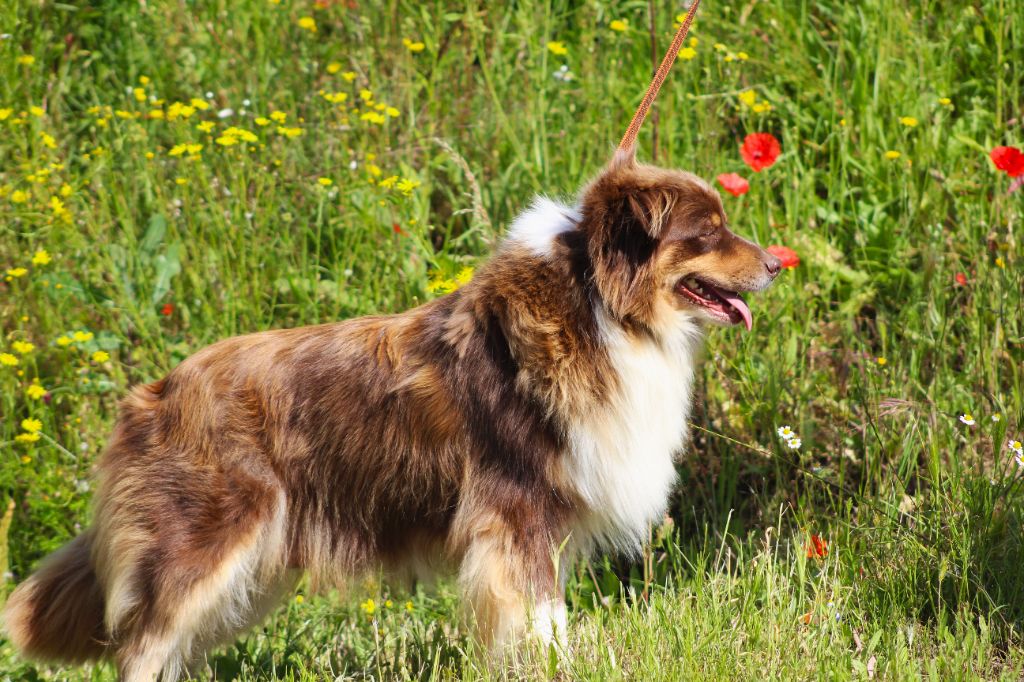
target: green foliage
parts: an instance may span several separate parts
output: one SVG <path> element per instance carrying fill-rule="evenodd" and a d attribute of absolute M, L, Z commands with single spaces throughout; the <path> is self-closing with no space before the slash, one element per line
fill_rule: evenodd
<path fill-rule="evenodd" d="M 986 157 L 992 145 L 1021 143 L 1024 17 L 1019 1 L 938 2 L 764 0 L 703 5 L 694 29 L 693 58 L 678 61 L 640 138 L 641 156 L 707 176 L 739 171 L 752 182 L 748 195 L 724 198 L 733 228 L 763 243 L 792 246 L 803 262 L 753 301 L 755 331 L 712 331 L 674 514 L 640 562 L 604 557 L 571 569 L 572 658 L 532 649 L 505 666 L 489 666 L 465 633 L 451 586 L 407 596 L 377 585 L 287 604 L 262 628 L 210 658 L 219 679 L 464 678 L 678 679 L 683 678 L 1020 678 L 1024 671 L 1019 639 L 1024 607 L 1020 476 L 1006 441 L 1021 437 L 1024 417 L 1021 198 Z M 459 284 L 536 192 L 568 197 L 605 162 L 645 89 L 651 70 L 648 3 L 523 0 L 515 3 L 141 2 L 56 3 L 15 0 L 0 4 L 0 94 L 0 351 L 18 364 L 0 364 L 0 485 L 13 513 L 0 524 L 8 587 L 87 523 L 90 470 L 114 421 L 116 400 L 134 383 L 155 380 L 193 351 L 224 336 L 407 308 Z M 111 679 L 107 666 L 79 672 L 30 666 L 3 644 L 0 665 L 9 679 Z M 784 151 L 775 166 L 752 175 L 739 160 L 738 143 L 749 132 L 772 132 Z M 679 5 L 656 2 L 657 49 L 665 49 Z M 804 443 L 792 451 L 775 433 L 790 424 Z M 827 556 L 806 556 L 811 533 L 827 539 Z M 39 419 L 38 439 L 21 423 Z"/>

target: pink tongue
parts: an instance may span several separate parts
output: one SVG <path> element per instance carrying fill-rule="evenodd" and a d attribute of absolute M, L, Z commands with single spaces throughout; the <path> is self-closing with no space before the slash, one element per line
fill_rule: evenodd
<path fill-rule="evenodd" d="M 749 308 L 739 295 L 732 292 L 723 291 L 712 286 L 709 287 L 722 298 L 726 300 L 741 316 L 748 331 L 752 330 L 752 315 Z"/>

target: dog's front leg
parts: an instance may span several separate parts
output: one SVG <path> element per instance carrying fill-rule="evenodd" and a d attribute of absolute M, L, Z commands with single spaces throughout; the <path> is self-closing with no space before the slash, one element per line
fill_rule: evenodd
<path fill-rule="evenodd" d="M 566 613 L 562 581 L 557 577 L 552 545 L 534 534 L 514 530 L 492 516 L 490 521 L 475 531 L 464 555 L 460 572 L 460 585 L 475 622 L 481 640 L 494 655 L 500 655 L 504 647 L 532 634 L 538 637 L 546 644 L 554 641 L 565 643 Z"/>

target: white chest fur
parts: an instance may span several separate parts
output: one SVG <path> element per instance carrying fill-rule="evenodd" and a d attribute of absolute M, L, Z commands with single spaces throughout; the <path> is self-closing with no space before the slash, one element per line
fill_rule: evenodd
<path fill-rule="evenodd" d="M 661 344 L 650 340 L 630 338 L 616 323 L 606 321 L 601 325 L 614 370 L 618 375 L 618 390 L 602 405 L 575 426 L 570 433 L 569 477 L 590 510 L 581 529 L 589 541 L 605 548 L 626 552 L 635 552 L 646 538 L 649 523 L 661 521 L 676 477 L 673 457 L 685 445 L 696 358 L 701 342 L 701 328 L 690 319 L 680 315 L 677 323 Z"/>

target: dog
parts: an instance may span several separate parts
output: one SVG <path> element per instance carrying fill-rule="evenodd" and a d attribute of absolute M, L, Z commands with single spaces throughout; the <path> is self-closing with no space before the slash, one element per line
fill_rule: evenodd
<path fill-rule="evenodd" d="M 74 662 L 111 657 L 125 681 L 175 680 L 210 649 L 258 623 L 305 572 L 314 586 L 340 584 L 368 571 L 453 570 L 481 640 L 494 652 L 528 632 L 550 641 L 565 633 L 564 574 L 556 568 L 594 551 L 635 552 L 665 512 L 676 475 L 674 458 L 684 449 L 696 363 L 706 325 L 751 325 L 751 312 L 739 293 L 767 288 L 781 269 L 779 259 L 730 231 L 719 193 L 694 174 L 640 164 L 631 152 L 619 152 L 569 207 L 541 198 L 516 219 L 492 259 L 462 288 L 407 312 L 230 338 L 199 351 L 158 382 L 134 388 L 121 404 L 119 419 L 99 465 L 93 526 L 49 557 L 11 594 L 4 620 L 11 641 L 27 657 Z"/>

